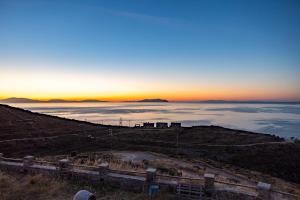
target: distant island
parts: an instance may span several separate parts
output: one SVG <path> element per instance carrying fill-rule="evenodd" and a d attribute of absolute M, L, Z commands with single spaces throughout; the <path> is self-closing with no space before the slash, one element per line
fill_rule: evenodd
<path fill-rule="evenodd" d="M 168 102 L 168 100 L 162 99 L 145 99 L 136 101 L 137 102 Z"/>
<path fill-rule="evenodd" d="M 1 100 L 0 101 L 2 103 L 72 103 L 89 102 L 107 102 L 105 101 L 91 99 L 81 100 L 67 100 L 59 99 L 41 100 L 35 100 L 27 98 L 19 98 L 11 97 L 13 98 L 9 98 Z"/>

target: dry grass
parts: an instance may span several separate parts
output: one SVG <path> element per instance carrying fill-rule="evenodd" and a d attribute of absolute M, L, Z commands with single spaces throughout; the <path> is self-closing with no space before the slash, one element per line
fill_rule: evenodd
<path fill-rule="evenodd" d="M 69 188 L 66 184 L 62 182 L 58 182 L 48 178 L 44 177 L 41 175 L 33 175 L 21 176 L 17 177 L 1 173 L 0 174 L 0 199 L 3 200 L 33 200 L 31 199 L 42 200 L 63 199 L 67 196 L 70 196 L 70 192 Z"/>
<path fill-rule="evenodd" d="M 145 165 L 142 163 L 136 163 L 123 161 L 120 159 L 108 153 L 90 153 L 88 154 L 81 154 L 77 156 L 73 157 L 68 157 L 68 158 L 73 164 L 82 165 L 93 166 L 97 166 L 102 162 L 108 162 L 110 167 L 110 169 L 117 170 L 126 170 L 131 171 L 144 172 L 145 170 Z M 58 156 L 48 156 L 41 158 L 39 158 L 39 160 L 44 161 L 57 162 L 61 159 L 66 158 L 66 155 L 62 155 Z"/>
<path fill-rule="evenodd" d="M 0 200 L 70 200 L 77 191 L 83 189 L 96 193 L 97 199 L 104 200 L 146 200 L 150 199 L 145 193 L 140 194 L 121 190 L 115 188 L 103 187 L 99 187 L 99 188 L 87 185 L 74 184 L 53 179 L 40 175 L 29 175 L 13 174 L 11 175 L 0 171 Z M 153 200 L 167 200 L 171 198 L 162 193 L 153 198 Z"/>
<path fill-rule="evenodd" d="M 214 199 L 217 200 L 260 200 L 257 198 L 252 196 L 244 195 L 240 194 L 238 195 L 234 193 L 228 192 L 219 192 L 218 194 L 214 195 Z"/>

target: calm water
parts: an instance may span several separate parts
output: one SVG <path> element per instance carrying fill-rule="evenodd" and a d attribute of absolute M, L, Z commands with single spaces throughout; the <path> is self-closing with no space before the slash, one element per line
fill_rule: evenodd
<path fill-rule="evenodd" d="M 36 112 L 52 115 L 104 124 L 111 124 L 118 125 L 121 117 L 123 125 L 132 126 L 146 122 L 158 122 L 156 121 L 169 122 L 173 121 L 182 122 L 183 126 L 208 125 L 217 125 L 232 128 L 258 132 L 275 134 L 284 137 L 296 137 L 300 138 L 300 105 L 282 104 L 216 104 L 194 103 L 37 103 L 25 104 L 19 103 L 10 105 L 27 109 Z"/>

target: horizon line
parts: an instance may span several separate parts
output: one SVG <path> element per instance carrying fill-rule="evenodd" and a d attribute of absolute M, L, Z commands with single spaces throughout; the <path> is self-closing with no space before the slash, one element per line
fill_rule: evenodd
<path fill-rule="evenodd" d="M 113 102 L 133 102 L 145 100 L 158 100 L 177 103 L 175 102 L 189 102 L 193 103 L 200 102 L 209 102 L 213 103 L 213 102 L 217 103 L 228 102 L 271 102 L 277 103 L 275 102 L 281 103 L 279 102 L 285 103 L 283 102 L 290 103 L 300 103 L 300 99 L 242 99 L 244 100 L 238 99 L 203 99 L 183 100 L 171 100 L 164 98 L 142 98 L 136 99 L 120 100 L 122 99 L 116 100 L 106 100 L 104 97 L 103 99 L 97 98 L 43 98 L 37 98 L 17 97 L 9 97 L 5 98 L 1 98 L 0 101 L 3 101 L 13 99 L 22 99 L 27 100 L 38 101 L 47 103 L 49 101 L 66 101 L 82 102 L 86 101 Z"/>

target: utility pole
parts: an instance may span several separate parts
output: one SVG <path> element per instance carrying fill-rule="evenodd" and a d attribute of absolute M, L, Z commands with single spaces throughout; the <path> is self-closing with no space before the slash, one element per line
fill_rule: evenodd
<path fill-rule="evenodd" d="M 179 149 L 179 129 L 175 129 L 176 131 L 176 155 L 178 155 Z"/>
<path fill-rule="evenodd" d="M 120 117 L 119 124 L 120 128 L 122 125 L 122 118 Z"/>
<path fill-rule="evenodd" d="M 111 151 L 111 155 L 112 154 L 113 146 L 113 130 L 112 129 L 108 129 L 111 140 L 111 144 L 110 142 L 111 149 L 110 147 Z"/>

